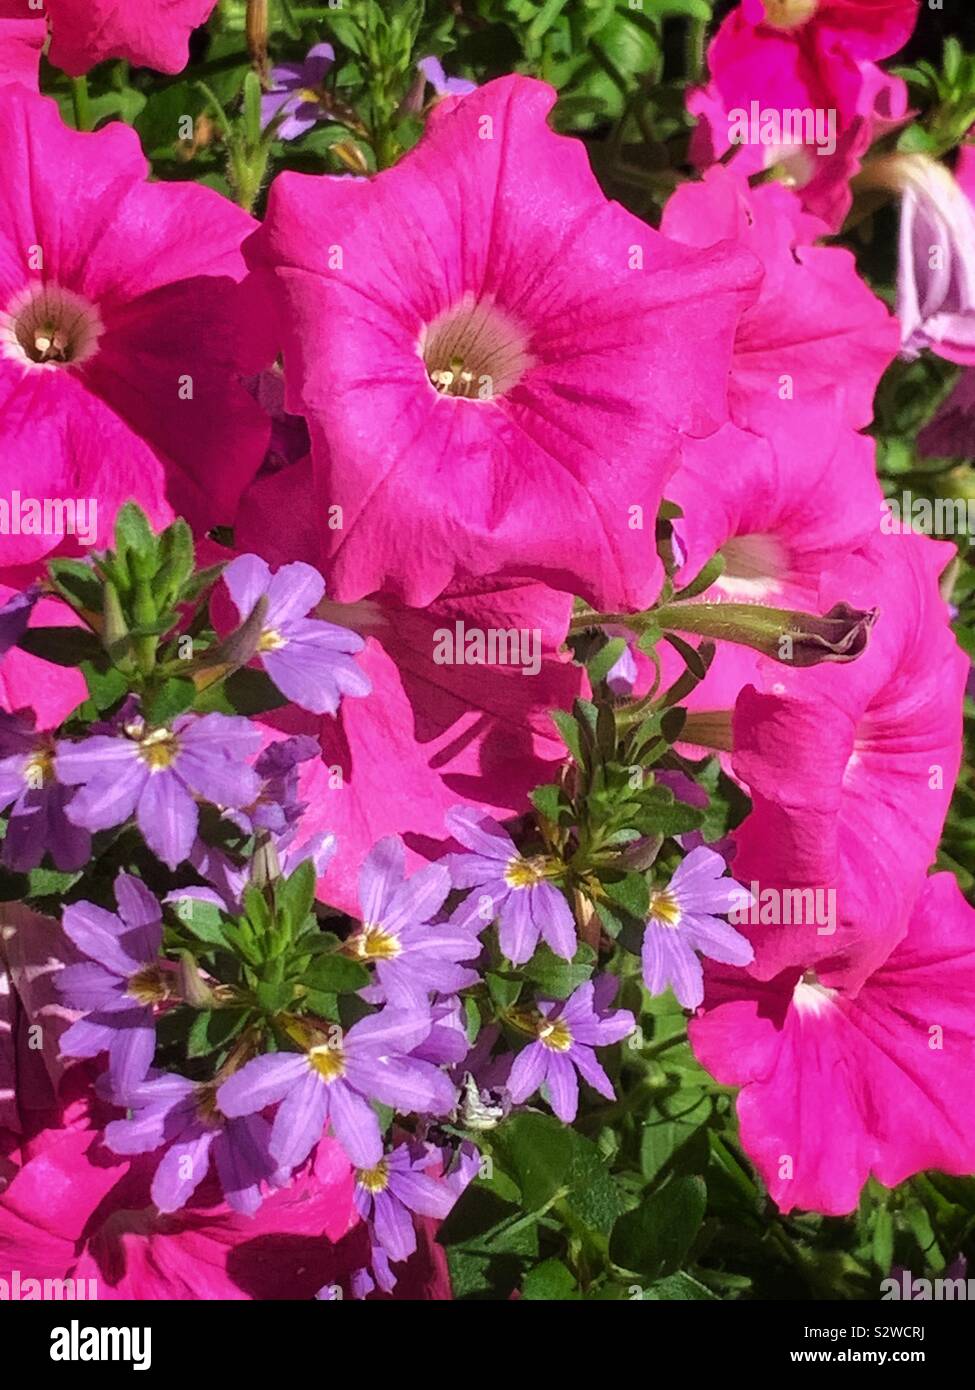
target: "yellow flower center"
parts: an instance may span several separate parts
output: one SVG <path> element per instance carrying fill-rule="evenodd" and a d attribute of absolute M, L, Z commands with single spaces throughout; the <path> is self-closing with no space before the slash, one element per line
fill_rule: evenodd
<path fill-rule="evenodd" d="M 542 1018 L 537 1025 L 537 1038 L 545 1047 L 557 1052 L 565 1052 L 569 1050 L 573 1041 L 571 1032 L 567 1024 L 561 1019 L 551 1020 Z"/>
<path fill-rule="evenodd" d="M 681 918 L 681 909 L 675 897 L 668 891 L 664 890 L 652 893 L 650 901 L 650 917 L 662 925 L 673 928 L 678 926 Z"/>
<path fill-rule="evenodd" d="M 26 785 L 30 790 L 40 790 L 54 779 L 54 758 L 51 749 L 37 749 L 27 760 L 24 767 L 23 778 Z"/>
<path fill-rule="evenodd" d="M 279 650 L 287 645 L 286 639 L 276 629 L 267 629 L 262 632 L 258 642 L 258 651 L 262 652 L 266 652 Z"/>
<path fill-rule="evenodd" d="M 800 27 L 809 21 L 815 13 L 818 7 L 819 0 L 763 0 L 767 23 L 772 27 L 787 31 Z"/>
<path fill-rule="evenodd" d="M 388 1165 L 384 1159 L 375 1168 L 357 1170 L 357 1182 L 370 1193 L 381 1193 L 387 1188 L 389 1180 L 388 1171 Z"/>
<path fill-rule="evenodd" d="M 401 955 L 402 946 L 398 938 L 375 923 L 367 923 L 350 938 L 348 943 L 350 953 L 363 960 L 389 960 Z"/>
<path fill-rule="evenodd" d="M 126 993 L 140 1004 L 149 1006 L 165 1001 L 169 995 L 169 986 L 164 973 L 158 965 L 151 965 L 144 968 L 129 978 L 126 987 Z"/>
<path fill-rule="evenodd" d="M 518 857 L 505 869 L 504 878 L 509 887 L 520 889 L 535 885 L 544 880 L 546 876 L 547 861 L 540 856 L 528 859 Z"/>
<path fill-rule="evenodd" d="M 143 736 L 139 741 L 140 755 L 154 773 L 166 769 L 172 765 L 179 750 L 176 736 L 168 729 L 157 729 Z"/>
<path fill-rule="evenodd" d="M 344 1053 L 340 1045 L 325 1044 L 313 1047 L 308 1054 L 310 1066 L 321 1076 L 325 1084 L 330 1084 L 344 1075 L 345 1071 L 345 1062 Z"/>

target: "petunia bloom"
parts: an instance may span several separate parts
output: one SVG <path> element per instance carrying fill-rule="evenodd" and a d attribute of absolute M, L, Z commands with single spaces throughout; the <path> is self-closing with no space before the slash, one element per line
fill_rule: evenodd
<path fill-rule="evenodd" d="M 374 963 L 384 999 L 401 1007 L 424 1005 L 430 993 L 449 994 L 477 981 L 477 975 L 457 963 L 477 958 L 482 948 L 475 932 L 447 923 L 432 923 L 451 889 L 451 880 L 446 865 L 435 863 L 421 869 L 408 880 L 405 876 L 405 851 L 402 839 L 394 835 L 379 842 L 367 856 L 360 872 L 361 926 L 349 937 L 345 949 L 361 961 Z"/>
<path fill-rule="evenodd" d="M 456 807 L 447 813 L 446 822 L 450 833 L 472 853 L 449 856 L 449 868 L 454 887 L 474 890 L 454 913 L 451 920 L 458 927 L 485 926 L 497 918 L 501 950 L 513 964 L 528 962 L 541 939 L 560 957 L 572 960 L 577 948 L 576 926 L 570 907 L 550 876 L 555 867 L 543 857 L 524 857 L 505 830 L 490 817 L 471 808 Z"/>
<path fill-rule="evenodd" d="M 703 845 L 692 850 L 678 867 L 665 888 L 652 893 L 642 949 L 643 978 L 650 995 L 658 995 L 670 986 L 684 1008 L 695 1009 L 703 999 L 703 972 L 698 953 L 710 959 L 741 966 L 749 964 L 755 957 L 750 941 L 721 918 L 752 901 L 748 890 L 726 875 L 726 864 L 721 856 Z"/>
<path fill-rule="evenodd" d="M 116 1155 L 148 1154 L 167 1146 L 152 1179 L 151 1197 L 160 1212 L 174 1212 L 185 1206 L 214 1163 L 226 1202 L 233 1210 L 249 1215 L 257 1211 L 262 1201 L 262 1184 L 285 1178 L 269 1154 L 270 1125 L 258 1114 L 228 1120 L 218 1111 L 213 1085 L 200 1085 L 173 1073 L 150 1077 L 122 1097 L 131 1114 L 128 1119 L 111 1121 L 105 1128 L 105 1143 Z"/>
<path fill-rule="evenodd" d="M 92 1057 L 108 1051 L 113 1095 L 124 1097 L 145 1079 L 155 1052 L 154 1006 L 166 1000 L 170 991 L 159 958 L 162 936 L 161 906 L 139 878 L 120 872 L 114 885 L 119 914 L 114 914 L 88 901 L 66 906 L 61 920 L 66 935 L 89 960 L 80 964 L 66 966 L 58 976 L 57 985 L 66 1005 L 86 1013 L 61 1036 L 61 1050 L 65 1056 Z"/>
<path fill-rule="evenodd" d="M 634 1016 L 627 1010 L 608 1011 L 607 1007 L 619 983 L 608 976 L 598 982 L 589 981 L 575 990 L 568 1000 L 560 1003 L 539 1001 L 537 1016 L 525 1024 L 534 1029 L 536 1039 L 519 1052 L 512 1065 L 507 1085 L 513 1103 L 521 1103 L 545 1084 L 553 1111 L 565 1124 L 573 1123 L 578 1109 L 578 1074 L 598 1093 L 611 1100 L 616 1097 L 613 1087 L 593 1049 L 616 1043 L 633 1031 L 635 1024 Z"/>
<path fill-rule="evenodd" d="M 53 737 L 35 732 L 33 716 L 5 714 L 0 710 L 0 811 L 9 809 L 9 818 L 0 856 L 4 867 L 21 872 L 38 868 L 47 852 L 58 869 L 69 872 L 81 869 L 89 860 L 91 844 L 90 834 L 67 818 L 65 808 L 74 793 L 56 779 Z"/>
<path fill-rule="evenodd" d="M 66 509 L 39 525 L 27 515 L 18 534 L 12 525 L 0 538 L 0 565 L 30 564 L 61 546 L 77 545 L 82 523 L 66 511 L 67 500 L 86 507 L 85 539 L 107 544 L 118 506 L 133 497 L 159 525 L 179 511 L 199 530 L 231 522 L 241 491 L 257 471 L 266 448 L 270 424 L 238 378 L 252 352 L 265 353 L 260 318 L 239 282 L 244 276 L 239 246 L 255 223 L 225 197 L 189 183 L 146 183 L 148 167 L 135 132 L 119 121 L 91 134 L 66 128 L 55 103 L 15 85 L 0 86 L 0 160 L 11 192 L 0 217 L 0 446 L 4 461 L 1 498 L 7 508 L 21 498 L 58 499 Z"/>
<path fill-rule="evenodd" d="M 199 814 L 194 795 L 222 807 L 246 806 L 259 795 L 260 779 L 244 760 L 258 748 L 261 734 L 247 718 L 210 714 L 179 716 L 170 727 L 149 727 L 138 714 L 125 724 L 118 736 L 101 734 L 76 742 L 58 742 L 55 769 L 59 781 L 81 788 L 69 804 L 69 819 L 91 831 L 118 826 L 134 815 L 147 845 L 172 870 L 189 856 L 198 832 Z"/>
<path fill-rule="evenodd" d="M 841 1216 L 854 1210 L 868 1176 L 891 1188 L 926 1168 L 967 1175 L 975 1168 L 975 1107 L 971 1083 L 975 1042 L 975 915 L 949 873 L 926 880 L 905 938 L 853 996 L 845 989 L 826 986 L 814 971 L 797 966 L 762 984 L 743 971 L 709 966 L 703 1012 L 689 1027 L 696 1057 L 722 1084 L 742 1087 L 737 1103 L 742 1143 L 781 1210 L 797 1208 Z"/>
<path fill-rule="evenodd" d="M 272 185 L 267 220 L 248 245 L 248 262 L 279 298 L 289 408 L 308 417 L 317 482 L 339 525 L 320 528 L 331 587 L 340 601 L 355 601 L 381 588 L 423 608 L 454 580 L 526 576 L 607 605 L 649 601 L 660 581 L 645 540 L 675 460 L 681 430 L 707 435 L 724 419 L 727 356 L 738 315 L 758 278 L 752 257 L 722 247 L 700 252 L 674 246 L 604 196 L 588 165 L 583 144 L 556 135 L 545 121 L 556 94 L 544 85 L 516 75 L 436 104 L 420 143 L 393 167 L 370 179 L 312 177 L 285 172 Z"/>
<path fill-rule="evenodd" d="M 262 126 L 268 126 L 275 117 L 280 115 L 284 117 L 277 131 L 278 139 L 293 140 L 304 134 L 319 122 L 329 119 L 329 112 L 324 100 L 324 80 L 334 63 L 335 53 L 331 43 L 321 43 L 311 47 L 302 62 L 276 64 L 271 70 L 271 88 L 262 95 L 261 104 Z"/>
<path fill-rule="evenodd" d="M 269 1152 L 280 1167 L 293 1169 L 303 1162 L 322 1135 L 328 1122 L 352 1163 L 361 1168 L 372 1168 L 382 1159 L 383 1145 L 377 1115 L 369 1103 L 373 1098 L 407 1113 L 445 1114 L 453 1107 L 455 1092 L 447 1077 L 430 1064 L 408 1056 L 430 1031 L 430 1019 L 417 1011 L 388 1008 L 361 1020 L 339 1036 L 326 1036 L 310 1041 L 307 1052 L 281 1052 L 255 1058 L 223 1082 L 217 1093 L 218 1108 L 230 1118 L 258 1112 L 280 1101 L 273 1123 Z"/>
<path fill-rule="evenodd" d="M 242 621 L 246 620 L 262 597 L 268 602 L 258 645 L 258 659 L 279 690 L 299 707 L 318 714 L 336 714 L 342 696 L 366 696 L 372 691 L 369 678 L 352 658 L 365 644 L 358 634 L 335 624 L 307 617 L 325 595 L 325 581 L 316 569 L 300 562 L 283 566 L 272 575 L 268 565 L 256 555 L 241 555 L 224 570 L 223 579 Z"/>
<path fill-rule="evenodd" d="M 73 76 L 79 76 L 108 58 L 122 58 L 137 66 L 151 67 L 166 73 L 178 73 L 188 62 L 188 42 L 191 31 L 205 22 L 214 8 L 217 0 L 152 0 L 151 4 L 126 0 L 45 0 L 43 8 L 51 29 L 50 62 Z M 37 6 L 28 7 L 27 0 L 0 0 L 0 17 L 37 18 Z"/>

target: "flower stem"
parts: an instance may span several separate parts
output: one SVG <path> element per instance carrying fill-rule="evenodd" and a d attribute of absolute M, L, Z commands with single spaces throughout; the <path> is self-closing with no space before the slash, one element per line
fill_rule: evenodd
<path fill-rule="evenodd" d="M 76 129 L 80 131 L 91 131 L 93 127 L 87 77 L 83 76 L 71 78 L 71 93 L 73 113 Z"/>

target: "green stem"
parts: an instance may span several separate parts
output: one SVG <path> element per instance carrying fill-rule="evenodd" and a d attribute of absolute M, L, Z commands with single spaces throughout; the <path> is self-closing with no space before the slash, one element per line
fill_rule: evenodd
<path fill-rule="evenodd" d="M 71 79 L 71 93 L 73 113 L 76 129 L 80 131 L 91 131 L 93 127 L 92 115 L 87 81 L 87 77 L 83 75 Z"/>

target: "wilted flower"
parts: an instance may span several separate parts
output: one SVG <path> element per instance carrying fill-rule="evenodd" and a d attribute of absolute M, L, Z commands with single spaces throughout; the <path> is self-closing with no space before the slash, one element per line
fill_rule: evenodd
<path fill-rule="evenodd" d="M 924 155 L 898 155 L 883 165 L 884 177 L 902 190 L 902 197 L 897 309 L 901 324 L 903 355 L 914 358 L 926 347 L 954 362 L 975 364 L 975 208 L 946 166 Z"/>

